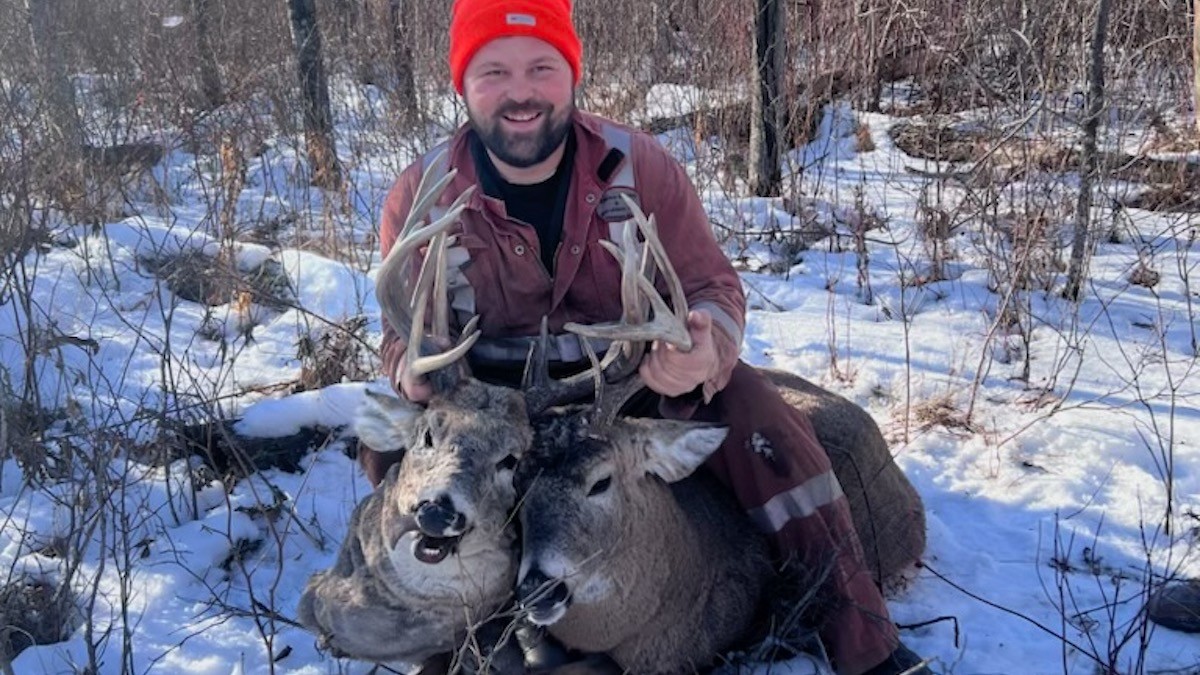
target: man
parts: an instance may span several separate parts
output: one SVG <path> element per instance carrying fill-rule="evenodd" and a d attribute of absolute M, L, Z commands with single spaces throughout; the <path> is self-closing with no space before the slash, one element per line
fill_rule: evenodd
<path fill-rule="evenodd" d="M 528 345 L 546 316 L 552 334 L 562 334 L 564 322 L 599 323 L 620 317 L 619 266 L 599 243 L 631 215 L 621 195 L 633 197 L 647 214 L 656 214 L 661 241 L 679 276 L 691 310 L 687 321 L 694 347 L 686 352 L 656 343 L 640 365 L 640 373 L 664 416 L 718 421 L 731 427 L 726 443 L 709 462 L 781 550 L 813 566 L 832 565 L 831 583 L 836 602 L 821 634 L 841 675 L 890 675 L 905 672 L 920 661 L 900 644 L 882 597 L 865 566 L 848 507 L 809 421 L 786 404 L 764 376 L 738 360 L 745 319 L 745 300 L 739 278 L 717 244 L 697 194 L 682 168 L 652 137 L 575 109 L 573 92 L 580 79 L 582 48 L 572 23 L 570 0 L 456 0 L 452 12 L 449 61 L 454 84 L 466 104 L 469 120 L 445 146 L 445 162 L 458 171 L 442 201 L 446 204 L 473 184 L 479 186 L 461 217 L 451 301 L 458 323 L 478 313 L 482 337 L 468 356 L 474 374 L 484 380 L 517 383 Z M 380 234 L 385 257 L 395 241 L 431 153 L 402 173 L 386 202 Z M 403 374 L 404 340 L 385 324 L 382 360 L 399 393 L 412 400 L 429 400 L 429 384 Z M 360 454 L 369 479 L 377 485 L 391 462 L 365 447 Z M 554 341 L 551 353 L 566 366 L 585 358 L 573 338 Z"/>

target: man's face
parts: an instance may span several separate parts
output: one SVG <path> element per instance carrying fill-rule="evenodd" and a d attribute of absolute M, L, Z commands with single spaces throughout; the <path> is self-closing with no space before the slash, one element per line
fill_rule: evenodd
<path fill-rule="evenodd" d="M 530 168 L 546 161 L 563 142 L 570 127 L 570 116 L 573 109 L 573 74 L 567 61 L 553 46 L 537 38 L 518 36 L 497 39 L 486 44 L 475 54 L 464 73 L 463 89 L 470 122 L 487 149 L 500 161 L 517 168 Z"/>

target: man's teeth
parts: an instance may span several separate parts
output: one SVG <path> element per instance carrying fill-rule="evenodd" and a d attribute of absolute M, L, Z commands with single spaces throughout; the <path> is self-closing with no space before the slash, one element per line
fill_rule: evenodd
<path fill-rule="evenodd" d="M 538 113 L 527 113 L 525 114 L 512 114 L 506 115 L 506 118 L 513 121 L 520 122 L 525 122 L 530 121 L 534 119 L 538 116 Z"/>

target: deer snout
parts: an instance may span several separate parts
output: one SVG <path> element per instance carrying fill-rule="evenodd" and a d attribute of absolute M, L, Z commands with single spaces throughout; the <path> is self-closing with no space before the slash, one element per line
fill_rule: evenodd
<path fill-rule="evenodd" d="M 426 500 L 419 503 L 416 510 L 416 523 L 421 532 L 428 536 L 447 538 L 460 536 L 465 532 L 467 525 L 467 517 L 455 508 L 453 501 L 448 494 L 442 494 L 431 500 Z"/>
<path fill-rule="evenodd" d="M 541 626 L 549 626 L 561 619 L 570 605 L 570 591 L 564 580 L 551 578 L 539 568 L 534 567 L 527 572 L 518 584 L 517 593 L 518 599 L 533 624 Z"/>

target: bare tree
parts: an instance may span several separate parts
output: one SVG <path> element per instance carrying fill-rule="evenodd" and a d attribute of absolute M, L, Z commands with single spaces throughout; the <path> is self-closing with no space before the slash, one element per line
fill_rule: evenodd
<path fill-rule="evenodd" d="M 1196 129 L 1200 134 L 1200 1 L 1193 0 L 1192 10 L 1193 16 L 1193 70 L 1194 92 L 1194 104 L 1193 104 Z"/>
<path fill-rule="evenodd" d="M 212 0 L 189 0 L 189 10 L 192 15 L 192 24 L 196 50 L 199 60 L 198 66 L 201 91 L 204 102 L 212 108 L 224 103 L 225 99 L 220 72 L 212 39 L 213 33 Z"/>
<path fill-rule="evenodd" d="M 333 122 L 327 80 L 323 64 L 321 35 L 316 14 L 315 0 L 286 0 L 300 79 L 305 139 L 311 168 L 313 184 L 328 189 L 337 189 L 341 183 L 334 141 Z"/>
<path fill-rule="evenodd" d="M 390 52 L 393 69 L 394 82 L 392 91 L 398 110 L 407 122 L 415 122 L 418 117 L 419 109 L 418 95 L 415 81 L 413 57 L 410 46 L 409 33 L 405 19 L 404 0 L 388 0 L 388 18 L 390 30 Z"/>
<path fill-rule="evenodd" d="M 757 196 L 779 196 L 781 188 L 781 136 L 783 105 L 783 71 L 786 42 L 784 4 L 781 0 L 758 0 L 755 18 L 755 61 L 752 102 L 749 176 L 751 188 Z"/>
<path fill-rule="evenodd" d="M 77 157 L 83 143 L 82 128 L 76 104 L 76 99 L 72 83 L 68 75 L 65 45 L 61 44 L 59 32 L 54 24 L 54 16 L 61 16 L 66 3 L 62 0 L 25 0 L 29 18 L 31 46 L 39 68 L 45 106 L 45 119 L 55 142 L 61 145 L 60 150 Z"/>
<path fill-rule="evenodd" d="M 1091 244 L 1091 220 L 1092 192 L 1097 176 L 1098 163 L 1097 138 L 1100 119 L 1104 109 L 1105 82 L 1104 77 L 1104 45 L 1106 41 L 1111 0 L 1098 0 L 1096 21 L 1090 45 L 1089 87 L 1087 97 L 1087 110 L 1083 125 L 1084 137 L 1080 160 L 1080 182 L 1067 282 L 1063 295 L 1067 300 L 1078 301 L 1086 273 Z"/>

